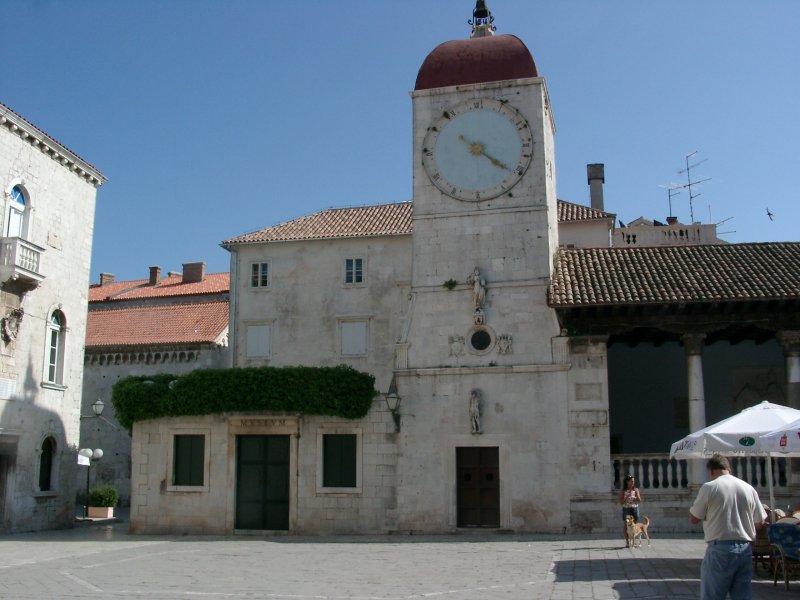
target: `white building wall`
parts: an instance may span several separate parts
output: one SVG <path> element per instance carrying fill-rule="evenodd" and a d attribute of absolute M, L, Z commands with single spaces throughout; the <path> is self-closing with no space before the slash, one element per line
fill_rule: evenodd
<path fill-rule="evenodd" d="M 409 235 L 358 239 L 309 241 L 239 246 L 232 254 L 232 274 L 237 272 L 237 280 L 230 283 L 237 288 L 231 314 L 236 323 L 231 343 L 235 366 L 290 366 L 294 365 L 327 366 L 345 364 L 374 375 L 379 390 L 386 390 L 391 379 L 394 343 L 401 333 L 408 308 L 411 253 Z M 340 352 L 340 322 L 355 320 L 368 322 L 367 354 L 363 356 L 343 356 Z M 246 352 L 246 326 L 262 324 L 271 326 L 270 357 L 248 358 Z M 255 262 L 269 262 L 271 284 L 266 288 L 251 288 L 250 283 L 250 265 Z M 362 284 L 344 284 L 346 258 L 363 258 L 365 280 Z"/>
<path fill-rule="evenodd" d="M 79 162 L 72 162 L 76 157 L 65 153 L 55 157 L 44 152 L 52 141 L 39 132 L 36 137 L 9 123 L 13 116 L 6 113 L 0 132 L 0 186 L 2 190 L 3 224 L 7 216 L 8 195 L 14 185 L 22 186 L 30 198 L 31 209 L 27 240 L 43 248 L 39 270 L 44 279 L 38 287 L 23 293 L 18 282 L 5 282 L 1 290 L 3 317 L 13 308 L 22 307 L 24 315 L 17 337 L 12 342 L 0 341 L 0 360 L 6 393 L 0 400 L 0 450 L 5 467 L 0 466 L 0 529 L 17 531 L 49 528 L 69 525 L 74 517 L 74 487 L 78 438 L 87 302 L 97 179 L 93 184 L 81 175 Z M 67 327 L 64 356 L 63 386 L 43 385 L 48 319 L 55 308 L 65 314 Z M 50 433 L 57 443 L 53 490 L 39 491 L 39 453 L 42 441 Z"/>
<path fill-rule="evenodd" d="M 100 398 L 106 406 L 100 418 L 84 419 L 81 432 L 81 447 L 102 448 L 104 452 L 103 458 L 92 466 L 92 485 L 110 483 L 116 487 L 120 495 L 120 505 L 129 505 L 131 492 L 131 438 L 127 431 L 121 427 L 116 419 L 112 400 L 112 386 L 121 379 L 132 376 L 145 376 L 165 373 L 180 376 L 197 369 L 216 369 L 228 367 L 228 347 L 207 345 L 202 348 L 148 349 L 138 349 L 132 352 L 110 352 L 105 354 L 94 352 L 85 356 L 82 415 L 93 415 L 91 404 Z M 81 491 L 85 485 L 85 474 L 81 470 L 78 474 L 78 486 Z"/>

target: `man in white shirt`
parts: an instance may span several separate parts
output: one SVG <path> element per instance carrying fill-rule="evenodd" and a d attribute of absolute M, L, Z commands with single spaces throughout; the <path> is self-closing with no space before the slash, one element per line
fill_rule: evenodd
<path fill-rule="evenodd" d="M 728 458 L 715 454 L 706 464 L 711 480 L 700 488 L 696 499 L 689 512 L 689 519 L 694 525 L 703 521 L 704 537 L 707 547 L 701 568 L 701 600 L 724 600 L 729 593 L 732 600 L 751 600 L 752 558 L 751 541 L 755 539 L 756 529 L 762 527 L 767 516 L 754 487 L 732 475 Z"/>

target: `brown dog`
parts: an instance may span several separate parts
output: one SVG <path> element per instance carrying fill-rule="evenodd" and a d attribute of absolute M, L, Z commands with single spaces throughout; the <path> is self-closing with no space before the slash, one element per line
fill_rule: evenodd
<path fill-rule="evenodd" d="M 650 519 L 646 515 L 644 518 L 644 522 L 638 523 L 634 521 L 634 517 L 631 514 L 625 517 L 627 540 L 627 547 L 641 547 L 641 537 L 647 538 L 648 546 L 651 545 L 650 537 L 648 533 L 648 528 L 650 524 Z"/>

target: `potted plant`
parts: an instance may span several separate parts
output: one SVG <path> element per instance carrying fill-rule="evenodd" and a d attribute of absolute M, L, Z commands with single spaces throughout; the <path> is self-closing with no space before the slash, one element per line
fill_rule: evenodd
<path fill-rule="evenodd" d="M 118 503 L 119 499 L 119 495 L 115 487 L 111 484 L 100 486 L 92 488 L 89 493 L 89 499 L 88 518 L 112 518 L 114 508 Z"/>

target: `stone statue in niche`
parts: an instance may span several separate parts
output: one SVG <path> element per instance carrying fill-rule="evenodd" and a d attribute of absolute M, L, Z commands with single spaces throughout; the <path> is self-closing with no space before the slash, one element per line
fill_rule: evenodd
<path fill-rule="evenodd" d="M 454 335 L 456 336 L 449 336 L 449 352 L 450 356 L 454 356 L 458 357 L 464 354 L 464 348 L 465 340 L 463 336 Z"/>
<path fill-rule="evenodd" d="M 475 267 L 472 273 L 467 277 L 467 283 L 473 286 L 473 293 L 472 291 L 474 309 L 476 313 L 483 310 L 485 302 L 486 290 L 486 282 L 481 277 L 479 268 Z"/>
<path fill-rule="evenodd" d="M 498 336 L 497 342 L 499 354 L 511 354 L 512 352 L 513 336 L 510 334 L 502 334 Z"/>
<path fill-rule="evenodd" d="M 482 433 L 481 426 L 481 403 L 482 395 L 480 389 L 472 389 L 470 397 L 469 412 L 470 416 L 471 430 L 471 434 L 478 434 Z"/>

